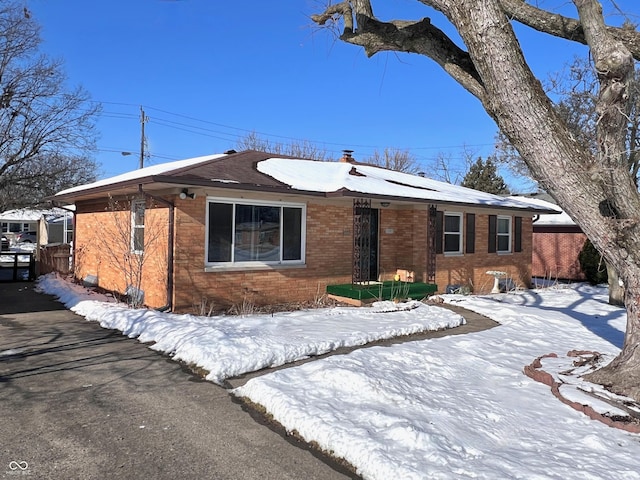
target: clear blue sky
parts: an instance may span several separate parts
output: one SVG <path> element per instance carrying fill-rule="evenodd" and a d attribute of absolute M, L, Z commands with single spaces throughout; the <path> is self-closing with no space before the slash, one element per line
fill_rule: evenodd
<path fill-rule="evenodd" d="M 460 87 L 431 60 L 414 55 L 383 53 L 368 59 L 360 49 L 335 40 L 328 31 L 315 28 L 307 16 L 322 10 L 323 1 L 305 0 L 251 1 L 185 0 L 23 0 L 42 27 L 43 52 L 63 59 L 70 86 L 81 85 L 104 107 L 98 126 L 100 134 L 97 158 L 102 166 L 101 178 L 137 169 L 140 146 L 140 105 L 150 119 L 145 128 L 151 164 L 225 151 L 235 146 L 238 139 L 253 131 L 272 141 L 308 140 L 321 145 L 337 158 L 342 149 L 352 149 L 357 159 L 388 147 L 410 150 L 429 174 L 439 153 L 449 155 L 454 163 L 460 161 L 464 148 L 483 158 L 492 152 L 496 128 L 477 100 Z M 575 54 L 586 55 L 586 48 L 521 29 L 524 52 L 534 71 L 544 80 L 548 73 L 560 70 Z M 442 27 L 433 11 L 415 0 L 374 1 L 375 13 L 382 19 L 432 17 L 435 24 Z M 540 6 L 571 13 L 571 3 L 566 0 L 537 0 Z M 639 0 L 615 0 L 636 21 L 640 21 Z M 613 12 L 610 0 L 603 0 L 606 14 Z M 121 156 L 120 151 L 133 151 L 135 156 Z M 613 16 L 610 22 L 619 23 L 621 16 Z"/>

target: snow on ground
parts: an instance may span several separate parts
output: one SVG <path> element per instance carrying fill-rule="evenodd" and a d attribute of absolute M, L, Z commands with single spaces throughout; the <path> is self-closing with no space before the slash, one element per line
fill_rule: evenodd
<path fill-rule="evenodd" d="M 611 357 L 620 350 L 626 321 L 625 311 L 608 305 L 605 289 L 583 285 L 487 296 L 442 296 L 445 300 L 489 316 L 502 324 L 484 332 L 357 350 L 347 355 L 337 355 L 257 377 L 232 392 L 264 406 L 286 428 L 352 464 L 364 479 L 588 479 L 640 479 L 640 437 L 601 424 L 561 403 L 551 394 L 549 388 L 526 377 L 521 370 L 537 357 L 554 352 L 561 355 L 572 349 L 596 350 Z M 309 355 L 347 343 L 428 325 L 425 315 L 438 317 L 434 323 L 440 326 L 460 322 L 454 314 L 435 307 L 390 313 L 373 313 L 371 309 L 323 309 L 271 316 L 223 317 L 204 318 L 128 309 L 49 275 L 40 281 L 41 290 L 61 296 L 61 301 L 81 315 L 144 341 L 156 340 L 155 348 L 198 362 L 208 360 L 214 381 L 258 365 Z"/>
<path fill-rule="evenodd" d="M 4 251 L 0 252 L 0 263 L 13 263 L 14 259 L 14 253 L 26 253 L 24 254 L 34 253 L 37 246 L 36 244 L 27 242 L 25 243 L 21 243 L 17 245 L 12 246 L 8 251 Z M 18 262 L 29 262 L 29 255 L 18 255 Z M 6 255 L 5 253 L 11 253 L 11 255 Z"/>
<path fill-rule="evenodd" d="M 41 291 L 55 295 L 71 310 L 89 320 L 98 321 L 103 327 L 120 330 L 126 335 L 142 342 L 155 342 L 150 348 L 172 355 L 174 359 L 194 364 L 209 371 L 207 380 L 220 383 L 226 378 L 261 369 L 286 364 L 315 355 L 320 355 L 342 347 L 362 345 L 378 340 L 426 331 L 455 327 L 464 322 L 462 317 L 437 307 L 426 305 L 416 301 L 397 305 L 392 302 L 378 302 L 370 308 L 339 307 L 260 315 L 198 317 L 193 315 L 178 315 L 143 309 L 133 310 L 102 295 L 88 292 L 81 286 L 69 283 L 54 275 L 40 277 L 38 287 Z"/>

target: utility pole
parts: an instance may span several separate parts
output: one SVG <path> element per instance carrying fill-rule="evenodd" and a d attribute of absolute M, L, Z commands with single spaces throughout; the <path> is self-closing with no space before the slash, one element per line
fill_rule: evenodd
<path fill-rule="evenodd" d="M 141 114 L 140 118 L 141 126 L 141 139 L 140 150 L 139 167 L 140 169 L 144 168 L 145 145 L 146 141 L 145 134 L 145 124 L 148 120 L 141 105 L 140 110 Z"/>

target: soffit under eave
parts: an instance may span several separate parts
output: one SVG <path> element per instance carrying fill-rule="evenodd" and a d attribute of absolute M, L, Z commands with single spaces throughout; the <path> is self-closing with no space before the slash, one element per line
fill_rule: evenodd
<path fill-rule="evenodd" d="M 58 196 L 49 197 L 53 202 L 71 202 L 101 199 L 111 196 L 122 196 L 133 195 L 139 192 L 141 185 L 144 192 L 157 195 L 176 195 L 184 188 L 197 191 L 215 191 L 212 196 L 220 192 L 230 191 L 247 192 L 254 192 L 258 194 L 269 193 L 283 195 L 295 195 L 311 197 L 321 197 L 325 195 L 320 192 L 309 192 L 292 189 L 288 187 L 230 183 L 192 178 L 178 178 L 163 176 L 157 176 L 133 180 L 116 184 L 106 185 Z"/>

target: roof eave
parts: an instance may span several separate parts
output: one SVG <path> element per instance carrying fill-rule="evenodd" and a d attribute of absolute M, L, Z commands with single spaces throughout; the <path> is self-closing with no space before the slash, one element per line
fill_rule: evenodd
<path fill-rule="evenodd" d="M 551 210 L 547 209 L 523 206 L 523 207 L 465 202 L 459 202 L 443 200 L 429 199 L 410 197 L 405 197 L 385 195 L 369 194 L 347 190 L 342 190 L 333 192 L 327 194 L 328 197 L 365 197 L 378 200 L 411 203 L 431 204 L 440 205 L 447 205 L 459 207 L 487 209 L 495 209 L 528 213 L 535 215 L 544 214 L 559 214 L 558 210 Z"/>
<path fill-rule="evenodd" d="M 77 191 L 50 197 L 52 201 L 74 201 L 98 197 L 123 191 L 146 186 L 155 185 L 168 185 L 178 187 L 198 187 L 222 189 L 263 192 L 270 192 L 284 194 L 296 194 L 314 196 L 325 196 L 324 192 L 312 192 L 293 189 L 287 186 L 275 186 L 221 182 L 195 178 L 178 178 L 171 176 L 156 175 L 92 188 Z"/>
<path fill-rule="evenodd" d="M 560 213 L 555 210 L 509 206 L 505 206 L 465 202 L 458 202 L 409 197 L 405 197 L 375 194 L 369 194 L 343 189 L 330 192 L 325 192 L 302 190 L 285 186 L 274 186 L 234 183 L 227 183 L 196 178 L 177 178 L 173 176 L 155 175 L 97 187 L 50 197 L 52 201 L 74 201 L 93 198 L 122 191 L 156 184 L 171 185 L 177 187 L 196 187 L 213 188 L 227 190 L 236 190 L 301 195 L 330 198 L 350 198 L 365 197 L 380 200 L 408 203 L 447 205 L 460 207 L 514 211 L 534 214 L 553 214 Z"/>

